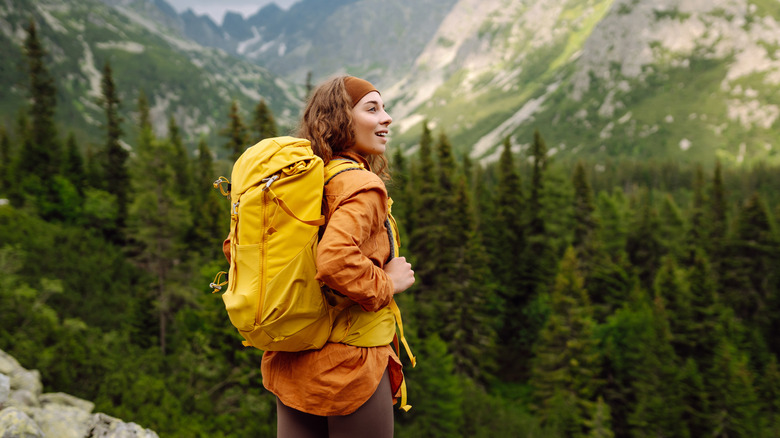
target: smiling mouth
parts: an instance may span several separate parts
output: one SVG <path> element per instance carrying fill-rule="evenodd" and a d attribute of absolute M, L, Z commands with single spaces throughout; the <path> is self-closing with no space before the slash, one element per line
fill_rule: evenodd
<path fill-rule="evenodd" d="M 386 132 L 379 132 L 374 135 L 384 138 L 387 137 L 388 133 Z"/>

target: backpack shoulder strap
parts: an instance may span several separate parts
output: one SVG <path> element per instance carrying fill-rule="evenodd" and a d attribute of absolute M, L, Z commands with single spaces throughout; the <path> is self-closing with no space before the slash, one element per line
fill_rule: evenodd
<path fill-rule="evenodd" d="M 335 158 L 330 160 L 328 164 L 325 167 L 325 186 L 337 175 L 346 171 L 355 170 L 367 170 L 362 164 L 347 158 Z"/>

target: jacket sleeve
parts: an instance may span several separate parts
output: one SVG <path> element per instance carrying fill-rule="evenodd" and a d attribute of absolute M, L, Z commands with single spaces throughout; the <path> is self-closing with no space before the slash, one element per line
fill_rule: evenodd
<path fill-rule="evenodd" d="M 381 267 L 374 263 L 362 250 L 376 230 L 384 226 L 384 219 L 387 215 L 386 196 L 384 190 L 368 185 L 360 189 L 341 202 L 331 214 L 317 250 L 317 278 L 333 289 L 343 294 L 359 304 L 365 311 L 376 311 L 388 305 L 392 299 L 394 287 L 390 279 Z"/>

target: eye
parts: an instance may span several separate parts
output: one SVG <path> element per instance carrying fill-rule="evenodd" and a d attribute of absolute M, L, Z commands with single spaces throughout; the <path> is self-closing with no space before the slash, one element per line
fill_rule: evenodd
<path fill-rule="evenodd" d="M 370 112 L 376 112 L 377 110 L 377 108 L 375 107 L 371 107 L 367 110 Z"/>

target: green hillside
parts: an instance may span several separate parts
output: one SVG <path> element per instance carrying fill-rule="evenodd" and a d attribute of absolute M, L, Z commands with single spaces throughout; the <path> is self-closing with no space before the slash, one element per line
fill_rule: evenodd
<path fill-rule="evenodd" d="M 435 129 L 448 133 L 456 149 L 478 159 L 496 160 L 499 145 L 509 136 L 517 151 L 528 147 L 536 128 L 544 133 L 552 153 L 564 159 L 588 158 L 596 161 L 611 157 L 651 158 L 711 163 L 717 158 L 730 165 L 777 160 L 778 135 L 775 128 L 780 115 L 777 86 L 780 81 L 780 65 L 777 61 L 778 8 L 775 3 L 759 1 L 698 3 L 684 0 L 674 6 L 640 1 L 545 2 L 544 6 L 516 3 L 506 10 L 478 17 L 472 27 L 480 29 L 464 39 L 453 62 L 432 72 L 425 70 L 423 64 L 402 81 L 401 92 L 392 102 L 402 107 L 400 122 L 428 120 Z M 431 77 L 441 82 L 421 106 L 404 106 L 415 98 L 415 84 L 430 85 Z M 421 130 L 407 122 L 395 138 L 406 148 L 415 144 Z M 538 11 L 545 6 L 551 10 L 545 14 Z M 489 1 L 484 8 L 499 7 Z M 429 49 L 427 55 L 434 56 L 438 51 Z"/>
<path fill-rule="evenodd" d="M 0 81 L 11 86 L 0 89 L 0 120 L 10 132 L 14 125 L 17 111 L 27 99 L 23 57 L 21 50 L 26 26 L 31 18 L 35 21 L 47 51 L 50 69 L 58 90 L 57 120 L 84 140 L 94 140 L 101 132 L 105 117 L 100 106 L 100 75 L 106 62 L 111 64 L 119 91 L 120 109 L 127 131 L 126 143 L 133 143 L 136 106 L 140 91 L 145 94 L 152 109 L 153 124 L 158 133 L 163 134 L 169 117 L 174 116 L 191 148 L 202 134 L 214 142 L 219 142 L 218 131 L 227 125 L 231 101 L 235 99 L 246 117 L 261 99 L 265 99 L 281 123 L 290 124 L 297 117 L 300 104 L 294 96 L 296 92 L 262 68 L 220 50 L 205 48 L 185 39 L 172 30 L 144 15 L 142 1 L 111 7 L 98 0 L 37 1 L 11 0 L 0 5 L 0 44 L 5 58 L 0 73 Z"/>

